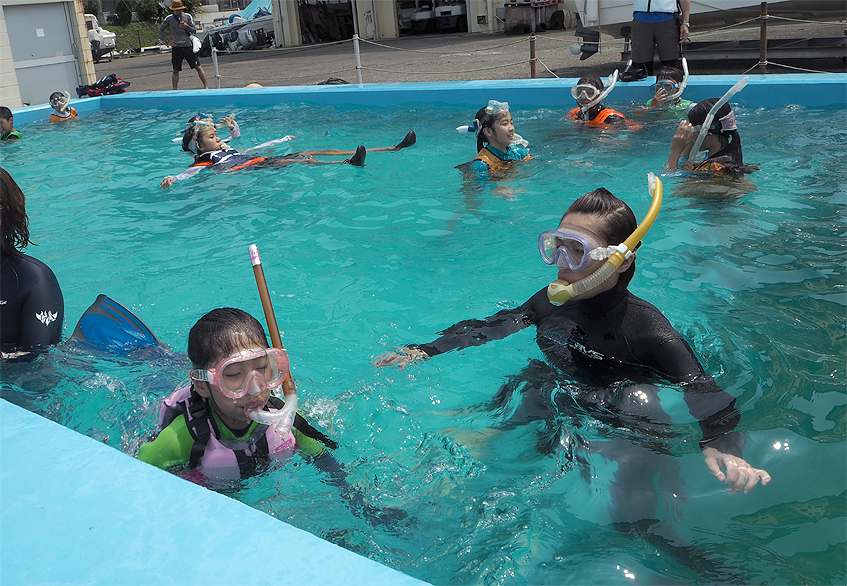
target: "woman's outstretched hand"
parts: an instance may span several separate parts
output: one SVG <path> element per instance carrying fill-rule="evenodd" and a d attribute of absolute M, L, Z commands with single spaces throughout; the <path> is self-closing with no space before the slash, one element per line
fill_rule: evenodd
<path fill-rule="evenodd" d="M 743 459 L 739 457 L 723 453 L 713 448 L 705 448 L 703 452 L 706 464 L 712 474 L 720 481 L 728 485 L 728 492 L 735 495 L 742 490 L 745 494 L 750 492 L 760 481 L 763 486 L 768 484 L 771 480 L 770 476 L 765 470 L 754 468 Z"/>
<path fill-rule="evenodd" d="M 401 370 L 419 360 L 427 360 L 431 357 L 422 350 L 415 348 L 404 347 L 398 348 L 398 353 L 390 352 L 379 356 L 373 363 L 374 366 L 381 367 L 397 365 Z"/>

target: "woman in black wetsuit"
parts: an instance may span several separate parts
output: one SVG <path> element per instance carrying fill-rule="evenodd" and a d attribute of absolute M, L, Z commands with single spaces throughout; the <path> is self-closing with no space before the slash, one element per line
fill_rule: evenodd
<path fill-rule="evenodd" d="M 30 243 L 29 236 L 28 219 L 25 208 L 25 197 L 21 189 L 5 169 L 0 168 L 0 231 L 2 235 L 0 274 L 0 348 L 3 360 L 25 361 L 34 359 L 39 351 L 60 342 L 64 318 L 64 304 L 61 290 L 54 274 L 49 267 L 40 261 L 21 252 Z"/>
<path fill-rule="evenodd" d="M 767 471 L 754 468 L 742 458 L 745 434 L 733 431 L 741 418 L 733 397 L 720 388 L 704 370 L 688 344 L 656 307 L 630 293 L 627 287 L 635 272 L 635 255 L 626 259 L 609 279 L 560 306 L 550 303 L 546 286 L 518 308 L 505 310 L 482 320 L 464 320 L 444 330 L 441 337 L 429 343 L 404 347 L 400 353 L 383 355 L 374 364 L 378 366 L 398 365 L 402 367 L 414 361 L 500 339 L 533 324 L 537 329 L 536 340 L 550 365 L 535 360 L 499 394 L 507 395 L 522 382 L 528 382 L 521 406 L 508 423 L 517 424 L 545 418 L 563 410 L 585 412 L 618 428 L 630 428 L 659 439 L 669 434 L 670 419 L 660 406 L 656 387 L 648 383 L 664 379 L 682 387 L 686 404 L 704 433 L 700 446 L 711 474 L 728 485 L 729 493 L 750 492 L 760 481 L 764 485 L 771 481 Z M 558 278 L 573 284 L 598 271 L 605 248 L 625 241 L 637 228 L 637 220 L 629 207 L 602 187 L 581 197 L 572 204 L 561 219 L 558 230 L 543 233 L 538 242 L 546 263 L 559 267 Z M 616 501 L 621 520 L 649 519 L 656 500 L 651 477 L 642 472 L 651 465 L 643 460 L 665 450 L 647 438 L 639 443 L 648 450 L 617 452 Z M 572 393 L 554 392 L 563 387 L 561 374 L 581 385 Z M 638 487 L 653 496 L 641 498 L 636 494 Z M 642 487 L 632 486 L 639 476 Z"/>

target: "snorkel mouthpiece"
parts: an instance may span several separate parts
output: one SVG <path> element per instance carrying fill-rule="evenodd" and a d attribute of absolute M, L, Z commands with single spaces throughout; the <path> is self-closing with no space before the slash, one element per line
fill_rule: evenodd
<path fill-rule="evenodd" d="M 559 279 L 549 284 L 547 292 L 549 301 L 552 305 L 561 306 L 571 299 L 583 294 L 598 287 L 612 276 L 623 263 L 627 259 L 632 256 L 635 248 L 649 230 L 658 214 L 662 200 L 662 181 L 652 173 L 648 173 L 648 188 L 653 198 L 652 203 L 645 217 L 632 234 L 621 244 L 612 248 L 616 249 L 604 264 L 596 271 L 585 278 L 573 283 Z"/>
<path fill-rule="evenodd" d="M 273 425 L 278 435 L 283 438 L 288 437 L 296 415 L 298 400 L 297 394 L 286 395 L 284 407 L 279 410 L 265 411 L 261 408 L 256 408 L 248 410 L 244 410 L 245 415 L 255 422 L 266 425 Z"/>
<path fill-rule="evenodd" d="M 608 78 L 603 91 L 593 100 L 586 104 L 581 106 L 581 110 L 583 113 L 588 111 L 608 96 L 615 86 L 620 72 L 616 69 Z"/>

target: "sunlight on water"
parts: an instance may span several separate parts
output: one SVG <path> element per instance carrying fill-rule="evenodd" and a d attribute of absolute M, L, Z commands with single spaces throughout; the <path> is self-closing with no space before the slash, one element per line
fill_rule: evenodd
<path fill-rule="evenodd" d="M 744 457 L 771 473 L 773 482 L 746 495 L 729 496 L 709 474 L 696 447 L 701 433 L 674 386 L 660 390 L 661 403 L 674 420 L 675 437 L 663 441 L 671 457 L 641 447 L 644 458 L 658 458 L 656 525 L 616 531 L 610 509 L 618 462 L 602 455 L 639 431 L 612 428 L 592 418 L 563 415 L 552 432 L 542 420 L 512 429 L 498 428 L 519 398 L 495 411 L 486 407 L 500 386 L 530 361 L 543 359 L 530 329 L 480 347 L 445 355 L 405 370 L 372 368 L 374 357 L 403 343 L 426 342 L 457 320 L 479 318 L 522 303 L 555 276 L 537 255 L 537 234 L 556 225 L 564 209 L 578 196 L 602 185 L 627 201 L 641 219 L 649 206 L 645 174 L 661 171 L 676 121 L 655 122 L 640 133 L 596 134 L 562 121 L 566 108 L 523 111 L 513 103 L 516 127 L 537 157 L 501 188 L 465 183 L 454 166 L 473 158 L 475 141 L 455 134 L 476 109 L 431 104 L 395 110 L 324 108 L 285 102 L 271 108 L 237 109 L 222 104 L 215 116 L 236 112 L 244 135 L 232 144 L 240 149 L 291 133 L 298 140 L 270 154 L 316 149 L 391 146 L 414 128 L 419 143 L 397 153 L 369 153 L 365 169 L 347 166 L 293 167 L 222 174 L 207 171 L 166 191 L 157 187 L 163 176 L 183 171 L 192 159 L 171 142 L 192 111 L 102 111 L 62 126 L 32 125 L 21 142 L 2 145 L 3 164 L 25 190 L 33 242 L 28 252 L 52 266 L 65 295 L 65 337 L 99 292 L 127 305 L 179 354 L 175 356 L 97 357 L 59 348 L 32 364 L 3 366 L 2 396 L 132 455 L 155 431 L 158 402 L 186 377 L 185 347 L 189 329 L 202 314 L 217 306 L 236 306 L 262 317 L 246 246 L 258 244 L 306 416 L 341 444 L 336 454 L 373 505 L 407 510 L 407 520 L 375 527 L 347 507 L 319 471 L 299 456 L 273 466 L 270 471 L 219 490 L 286 522 L 431 583 L 540 584 L 839 583 L 845 581 L 845 321 L 845 110 L 839 109 L 737 107 L 746 161 L 762 168 L 741 180 L 708 180 L 667 174 L 664 207 L 639 254 L 639 270 L 630 290 L 658 306 L 693 347 L 708 372 L 737 399 L 749 437 Z M 544 441 L 560 447 L 549 455 L 538 450 Z"/>

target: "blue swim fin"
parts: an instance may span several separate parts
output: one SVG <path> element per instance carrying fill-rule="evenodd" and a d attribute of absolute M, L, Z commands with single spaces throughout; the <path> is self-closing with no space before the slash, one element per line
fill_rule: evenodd
<path fill-rule="evenodd" d="M 167 348 L 143 322 L 127 308 L 101 293 L 92 305 L 85 311 L 68 341 L 102 350 L 111 350 L 118 349 L 126 351 L 135 349 L 157 347 L 167 350 Z"/>

